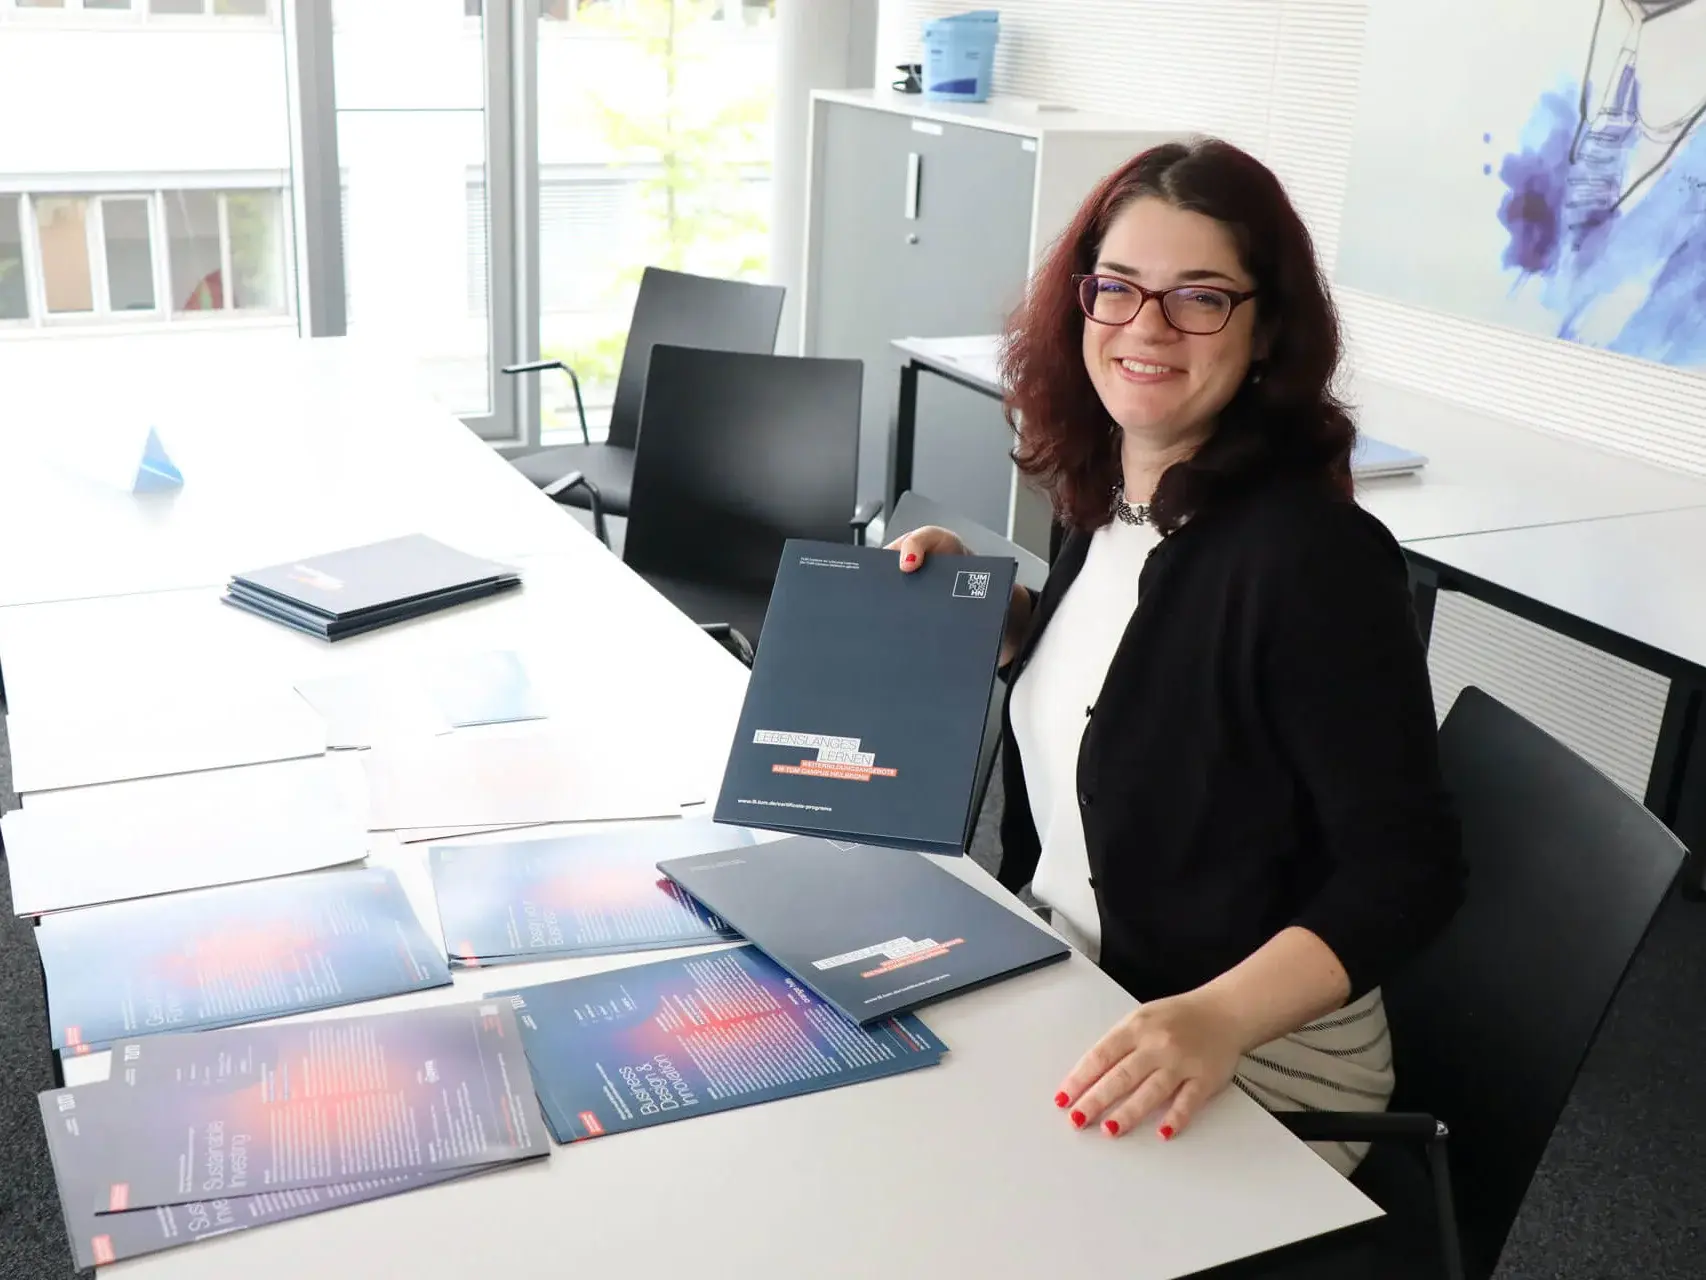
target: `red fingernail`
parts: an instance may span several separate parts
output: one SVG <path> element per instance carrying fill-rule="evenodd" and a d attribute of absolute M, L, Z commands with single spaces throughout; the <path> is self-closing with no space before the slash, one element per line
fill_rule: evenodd
<path fill-rule="evenodd" d="M 917 558 L 916 553 L 908 553 L 904 558 L 904 563 L 909 564 L 916 562 Z"/>
<path fill-rule="evenodd" d="M 1163 1124 L 1158 1131 L 1160 1137 L 1164 1140 L 1170 1140 L 1174 1135 L 1175 1131 L 1172 1126 Z"/>
<path fill-rule="evenodd" d="M 1110 1136 L 1117 1136 L 1120 1130 L 1118 1122 L 1110 1119 L 1104 1122 L 1104 1128 Z"/>
<path fill-rule="evenodd" d="M 1082 1112 L 1075 1110 L 1070 1114 L 1070 1119 L 1073 1125 L 1078 1128 L 1082 1128 L 1086 1122 L 1086 1117 Z"/>
<path fill-rule="evenodd" d="M 1054 1098 L 1055 1105 L 1059 1108 L 1063 1108 L 1067 1106 L 1070 1100 L 1068 1094 L 1063 1091 L 1057 1093 Z"/>

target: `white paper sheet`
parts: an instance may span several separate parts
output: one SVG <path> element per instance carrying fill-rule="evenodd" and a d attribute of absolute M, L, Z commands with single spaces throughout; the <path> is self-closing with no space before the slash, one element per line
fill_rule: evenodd
<path fill-rule="evenodd" d="M 328 740 L 320 717 L 283 685 L 269 690 L 219 690 L 200 695 L 102 697 L 14 714 L 7 719 L 15 792 L 23 794 L 322 755 Z"/>
<path fill-rule="evenodd" d="M 462 730 L 435 739 L 380 745 L 360 757 L 368 778 L 372 830 L 437 827 L 493 827 L 504 825 L 676 816 L 689 785 L 682 781 L 664 740 L 648 751 L 641 741 L 624 748 L 591 735 L 569 733 L 536 726 L 533 732 Z"/>
<path fill-rule="evenodd" d="M 297 873 L 364 859 L 367 839 L 360 767 L 350 757 L 322 757 L 108 784 L 28 796 L 23 807 L 0 817 L 16 914 L 23 915 Z"/>

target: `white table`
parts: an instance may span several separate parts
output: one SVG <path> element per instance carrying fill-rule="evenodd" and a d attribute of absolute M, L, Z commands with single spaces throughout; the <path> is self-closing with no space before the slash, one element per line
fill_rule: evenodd
<path fill-rule="evenodd" d="M 184 339 L 104 347 L 98 362 L 83 356 L 80 344 L 27 344 L 27 358 L 0 345 L 0 605 L 219 584 L 234 572 L 410 532 L 425 532 L 472 553 L 501 558 L 549 548 L 562 538 L 562 513 L 538 498 L 529 482 L 414 386 L 407 372 L 383 352 L 349 339 L 237 344 Z M 63 461 L 76 456 L 80 431 L 99 434 L 120 422 L 155 425 L 186 481 L 180 491 L 140 495 L 106 486 Z"/>
<path fill-rule="evenodd" d="M 1358 502 L 1382 520 L 1402 544 L 1451 536 L 1706 505 L 1706 479 L 1692 477 L 1377 380 L 1360 379 L 1349 395 L 1360 429 L 1372 437 L 1424 454 L 1430 463 L 1413 475 L 1364 480 L 1358 485 Z M 910 486 L 916 425 L 918 372 L 924 369 L 993 398 L 1001 397 L 995 334 L 958 337 L 896 339 L 892 344 L 902 356 L 889 505 Z M 990 448 L 1007 449 L 1007 440 L 990 442 Z"/>
<path fill-rule="evenodd" d="M 1694 852 L 1685 882 L 1696 893 L 1706 884 L 1706 743 L 1700 738 L 1699 721 L 1706 708 L 1706 509 L 1693 508 L 1431 540 L 1408 548 L 1418 576 L 1422 607 L 1437 590 L 1458 590 L 1670 678 L 1670 686 L 1644 803 Z"/>
<path fill-rule="evenodd" d="M 247 1276 L 270 1280 L 375 1268 L 419 1278 L 521 1274 L 867 1277 L 1094 1275 L 1173 1277 L 1364 1221 L 1378 1211 L 1238 1090 L 1228 1090 L 1175 1142 L 1072 1132 L 1050 1100 L 1065 1070 L 1132 1002 L 1108 977 L 1078 957 L 926 1009 L 924 1017 L 952 1049 L 943 1065 L 901 1077 L 554 1150 L 546 1162 L 206 1242 L 111 1269 L 135 1277 Z M 280 357 L 314 383 L 289 394 L 316 407 L 303 428 L 336 414 L 348 470 L 332 477 L 302 468 L 293 503 L 267 502 L 264 537 L 230 532 L 247 555 L 268 539 L 290 556 L 309 535 L 332 544 L 377 523 L 347 509 L 371 497 L 398 524 L 448 504 L 463 513 L 463 532 L 486 528 L 527 547 L 522 592 L 327 646 L 219 605 L 212 583 L 171 591 L 185 576 L 230 569 L 223 556 L 174 541 L 169 572 L 140 557 L 117 572 L 84 560 L 82 583 L 128 594 L 0 608 L 0 654 L 12 698 L 45 714 L 81 680 L 284 678 L 454 648 L 517 647 L 553 702 L 582 715 L 650 716 L 659 749 L 691 753 L 714 788 L 738 714 L 745 673 L 736 662 L 528 485 L 487 466 L 483 452 L 393 406 L 389 419 L 342 410 L 339 358 L 314 352 Z M 651 954 L 460 973 L 455 988 L 405 999 L 438 1001 L 656 958 Z M 238 513 L 210 477 L 238 478 L 238 446 L 208 440 L 193 529 L 210 536 Z M 420 470 L 459 478 L 425 506 L 392 501 L 390 442 L 410 435 Z M 427 928 L 437 928 L 422 850 L 375 835 L 371 856 L 398 869 Z M 83 495 L 111 529 L 154 538 L 113 500 Z M 1025 909 L 966 858 L 944 863 L 1017 912 Z M 78 528 L 80 508 L 53 511 L 55 528 Z M 96 1054 L 67 1064 L 73 1081 L 100 1064 Z M 19 561 L 44 581 L 33 554 Z"/>

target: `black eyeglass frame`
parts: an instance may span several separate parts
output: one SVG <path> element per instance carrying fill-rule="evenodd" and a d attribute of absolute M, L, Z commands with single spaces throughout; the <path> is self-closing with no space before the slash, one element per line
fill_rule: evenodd
<path fill-rule="evenodd" d="M 1151 299 L 1158 300 L 1165 322 L 1178 332 L 1193 336 L 1212 336 L 1224 330 L 1239 306 L 1258 296 L 1259 290 L 1234 290 L 1212 285 L 1177 285 L 1165 290 L 1150 290 L 1124 277 L 1099 273 L 1081 273 L 1072 275 L 1079 307 L 1086 318 L 1096 323 L 1112 327 L 1120 327 L 1133 323 Z M 1178 324 L 1169 313 L 1166 300 L 1169 295 L 1186 291 L 1215 293 L 1228 298 L 1229 305 L 1219 327 L 1209 330 L 1187 329 Z M 1092 304 L 1086 297 L 1086 282 L 1113 281 L 1139 295 L 1139 302 L 1132 315 L 1123 321 L 1114 321 L 1100 318 L 1092 314 Z"/>

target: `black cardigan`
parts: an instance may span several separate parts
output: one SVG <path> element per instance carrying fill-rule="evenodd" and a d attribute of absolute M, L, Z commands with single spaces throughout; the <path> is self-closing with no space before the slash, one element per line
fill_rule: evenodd
<path fill-rule="evenodd" d="M 1414 618 L 1402 553 L 1385 527 L 1353 503 L 1299 480 L 1279 480 L 1200 513 L 1154 548 L 1141 572 L 1139 601 L 1087 718 L 1077 769 L 1078 798 L 1100 921 L 1102 967 L 1141 1001 L 1187 991 L 1234 966 L 1288 925 L 1308 927 L 1329 946 L 1350 976 L 1353 999 L 1379 984 L 1444 926 L 1461 900 L 1466 876 L 1456 818 L 1441 780 L 1425 651 Z M 1032 631 L 1009 669 L 1003 728 L 1005 804 L 1000 882 L 1016 891 L 1031 879 L 1041 854 L 1010 718 L 1011 691 L 1087 555 L 1089 534 L 1056 534 L 1049 579 L 1033 604 Z"/>

